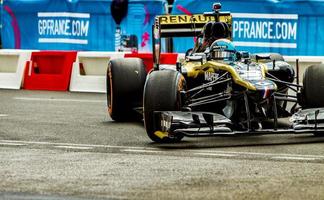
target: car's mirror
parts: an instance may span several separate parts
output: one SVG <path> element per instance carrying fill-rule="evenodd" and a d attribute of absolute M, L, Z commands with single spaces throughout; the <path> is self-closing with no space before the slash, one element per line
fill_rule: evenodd
<path fill-rule="evenodd" d="M 240 52 L 242 60 L 243 59 L 249 59 L 250 57 L 250 53 L 246 51 L 241 51 L 243 52 Z"/>

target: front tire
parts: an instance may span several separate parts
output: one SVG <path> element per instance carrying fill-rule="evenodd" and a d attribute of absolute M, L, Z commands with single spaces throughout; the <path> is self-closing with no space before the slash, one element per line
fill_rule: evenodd
<path fill-rule="evenodd" d="M 303 77 L 302 98 L 302 106 L 306 108 L 313 108 L 324 107 L 324 96 L 321 91 L 324 91 L 324 64 L 317 64 L 319 65 L 314 65 L 310 66 L 306 69 Z"/>
<path fill-rule="evenodd" d="M 142 60 L 138 58 L 122 58 L 120 59 L 114 59 L 110 61 L 108 66 L 106 79 L 107 89 L 107 96 L 108 112 L 111 118 L 116 121 L 125 121 L 134 120 L 138 115 L 134 109 L 136 107 L 142 107 L 143 90 L 146 78 L 146 74 L 145 67 Z"/>
<path fill-rule="evenodd" d="M 178 142 L 184 137 L 181 135 L 172 135 L 172 137 L 162 138 L 158 137 L 155 133 L 156 131 L 160 131 L 160 125 L 159 120 L 154 117 L 154 111 L 179 111 L 181 108 L 181 98 L 180 91 L 184 90 L 186 85 L 185 79 L 179 72 L 171 70 L 163 70 L 159 71 L 154 71 L 148 75 L 144 89 L 144 103 L 143 101 L 144 109 L 144 122 L 147 133 L 149 137 L 152 141 L 161 143 L 166 142 Z"/>
<path fill-rule="evenodd" d="M 301 104 L 303 108 L 317 108 L 324 107 L 324 97 L 321 92 L 324 91 L 324 64 L 319 64 L 317 65 L 313 65 L 308 67 L 305 71 L 303 78 L 303 86 L 301 91 L 301 95 L 300 104 Z M 313 135 L 317 137 L 322 137 L 324 136 L 324 132 L 314 132 Z"/>

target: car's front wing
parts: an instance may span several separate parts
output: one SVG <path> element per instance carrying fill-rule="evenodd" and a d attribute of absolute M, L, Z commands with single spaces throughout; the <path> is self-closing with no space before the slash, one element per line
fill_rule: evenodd
<path fill-rule="evenodd" d="M 324 108 L 317 108 L 313 109 L 309 109 L 301 110 L 293 115 L 290 119 L 291 124 L 284 128 L 269 128 L 265 129 L 261 128 L 257 128 L 246 130 L 236 130 L 232 121 L 224 116 L 216 113 L 206 112 L 195 112 L 173 111 L 167 111 L 155 112 L 155 116 L 159 119 L 160 123 L 159 125 L 162 132 L 167 133 L 172 137 L 172 134 L 181 134 L 189 137 L 210 136 L 246 135 L 271 134 L 287 134 L 320 133 L 324 133 Z"/>

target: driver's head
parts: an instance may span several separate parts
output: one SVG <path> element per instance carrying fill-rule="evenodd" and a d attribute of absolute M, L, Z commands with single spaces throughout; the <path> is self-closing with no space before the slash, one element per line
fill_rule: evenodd
<path fill-rule="evenodd" d="M 236 51 L 237 53 L 234 43 L 227 39 L 222 38 L 224 39 L 218 39 L 213 42 L 210 47 L 211 51 L 213 54 L 214 59 L 230 60 L 235 61 L 236 59 Z"/>

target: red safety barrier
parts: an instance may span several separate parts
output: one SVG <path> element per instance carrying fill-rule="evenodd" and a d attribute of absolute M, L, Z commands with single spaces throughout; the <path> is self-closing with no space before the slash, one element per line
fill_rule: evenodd
<path fill-rule="evenodd" d="M 153 54 L 151 53 L 131 53 L 127 54 L 126 52 L 125 57 L 134 57 L 141 58 L 143 61 L 146 67 L 147 72 L 151 70 L 153 67 Z M 160 64 L 176 64 L 177 59 L 178 55 L 177 53 L 161 53 L 160 60 Z"/>
<path fill-rule="evenodd" d="M 45 90 L 68 91 L 69 85 L 71 74 L 72 66 L 76 59 L 77 52 L 71 51 L 44 51 L 40 52 L 33 52 L 31 56 L 31 60 L 26 62 L 23 88 L 33 90 Z"/>

